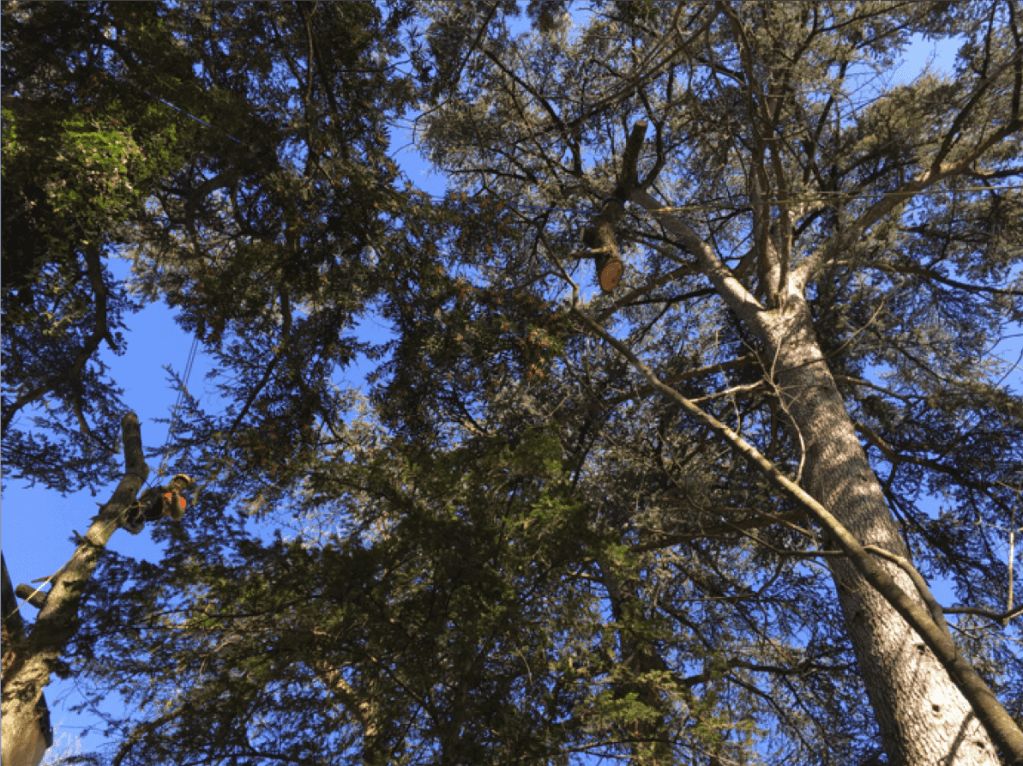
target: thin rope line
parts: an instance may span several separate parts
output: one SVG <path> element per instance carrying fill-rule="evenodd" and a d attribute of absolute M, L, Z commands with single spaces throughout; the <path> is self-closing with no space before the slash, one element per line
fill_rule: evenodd
<path fill-rule="evenodd" d="M 197 353 L 199 338 L 194 336 L 192 342 L 183 373 L 181 382 L 178 388 L 178 394 L 172 411 L 164 444 L 162 448 L 162 459 L 158 469 L 152 481 L 164 475 L 169 457 L 169 447 L 175 431 L 179 417 L 179 412 L 185 396 Z"/>
<path fill-rule="evenodd" d="M 168 449 L 178 418 L 178 414 L 193 369 L 198 347 L 198 336 L 193 338 L 182 377 L 182 382 L 178 389 L 178 395 L 170 419 L 167 436 L 162 449 L 163 457 L 156 475 L 147 482 L 146 487 L 150 485 L 164 473 L 169 454 Z M 66 561 L 58 570 L 41 581 L 33 590 L 28 599 L 40 592 L 47 598 L 50 592 L 44 590 L 51 582 L 62 574 L 67 565 Z M 113 526 L 120 525 L 122 513 L 108 520 L 101 528 L 101 534 L 105 534 Z M 18 595 L 12 609 L 2 617 L 4 621 L 19 611 Z M 87 541 L 88 530 L 82 538 Z M 24 601 L 29 602 L 26 597 Z"/>

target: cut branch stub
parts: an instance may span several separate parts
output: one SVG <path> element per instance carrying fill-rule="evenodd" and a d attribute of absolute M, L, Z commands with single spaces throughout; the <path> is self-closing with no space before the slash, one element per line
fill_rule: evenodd
<path fill-rule="evenodd" d="M 603 292 L 608 293 L 615 289 L 624 271 L 624 265 L 620 257 L 614 230 L 614 222 L 623 215 L 624 207 L 618 199 L 610 199 L 605 202 L 600 213 L 593 224 L 584 231 L 583 240 L 595 260 L 598 282 Z"/>
<path fill-rule="evenodd" d="M 615 228 L 625 213 L 625 203 L 638 183 L 636 166 L 647 127 L 645 120 L 635 124 L 630 132 L 623 154 L 621 171 L 613 194 L 604 201 L 597 215 L 583 233 L 583 241 L 588 249 L 588 255 L 594 258 L 598 282 L 603 292 L 610 293 L 616 288 L 624 272 L 624 267 L 616 237 Z"/>
<path fill-rule="evenodd" d="M 37 705 L 53 671 L 63 665 L 61 656 L 74 636 L 78 623 L 78 613 L 85 585 L 91 578 L 111 536 L 119 528 L 122 515 L 136 497 L 149 471 L 145 463 L 138 417 L 129 411 L 121 420 L 125 471 L 111 498 L 94 517 L 69 560 L 53 575 L 45 579 L 52 585 L 47 593 L 27 586 L 21 590 L 40 611 L 31 629 L 15 651 L 4 655 L 3 692 L 0 708 L 2 759 L 4 766 L 39 763 L 46 746 L 39 734 L 45 734 Z M 4 566 L 3 601 L 5 610 L 16 603 Z M 11 625 L 5 620 L 4 624 L 9 630 Z"/>
<path fill-rule="evenodd" d="M 612 292 L 616 287 L 619 282 L 624 271 L 624 265 L 622 261 L 615 257 L 610 257 L 598 255 L 596 261 L 598 282 L 602 291 L 608 293 Z"/>

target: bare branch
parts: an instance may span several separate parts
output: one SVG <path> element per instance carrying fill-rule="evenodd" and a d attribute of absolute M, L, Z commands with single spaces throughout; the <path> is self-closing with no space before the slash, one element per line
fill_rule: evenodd
<path fill-rule="evenodd" d="M 966 614 L 984 617 L 1000 623 L 1004 626 L 1023 613 L 1023 606 L 1019 606 L 1009 611 L 1001 612 L 977 607 L 957 606 L 943 608 L 944 614 Z"/>
<path fill-rule="evenodd" d="M 883 596 L 931 650 L 969 703 L 995 742 L 1015 762 L 1023 762 L 1023 733 L 984 680 L 958 650 L 948 631 L 937 622 L 931 612 L 902 589 L 889 572 L 876 561 L 872 553 L 825 507 L 795 482 L 779 470 L 775 464 L 739 434 L 676 390 L 662 382 L 650 368 L 642 362 L 628 346 L 613 336 L 574 305 L 572 311 L 586 327 L 616 350 L 646 377 L 651 386 L 680 405 L 688 414 L 720 436 L 759 471 L 781 492 L 800 506 L 825 529 L 860 575 Z"/>

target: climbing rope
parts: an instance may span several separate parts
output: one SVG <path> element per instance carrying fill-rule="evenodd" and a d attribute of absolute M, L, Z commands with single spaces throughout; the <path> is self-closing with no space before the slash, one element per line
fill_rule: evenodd
<path fill-rule="evenodd" d="M 158 481 L 160 477 L 166 473 L 166 468 L 169 458 L 169 447 L 178 422 L 180 409 L 183 404 L 185 396 L 197 353 L 199 341 L 198 337 L 194 337 L 187 357 L 176 399 L 169 421 L 167 434 L 162 450 L 162 459 L 156 474 L 149 479 L 143 491 Z M 38 584 L 27 597 L 17 595 L 27 601 L 37 594 L 48 595 L 47 586 L 64 571 L 66 564 L 47 577 L 31 581 Z M 103 535 L 113 526 L 121 524 L 120 515 L 107 521 L 102 528 Z M 2 616 L 4 621 L 18 610 L 18 605 L 16 600 L 11 610 Z"/>
<path fill-rule="evenodd" d="M 191 346 L 178 390 L 178 394 L 169 420 L 167 433 L 164 444 L 161 450 L 162 454 L 162 459 L 154 477 L 146 484 L 148 486 L 165 474 L 170 452 L 169 448 L 178 422 L 180 408 L 182 406 L 198 349 L 199 340 L 197 336 L 193 338 Z"/>

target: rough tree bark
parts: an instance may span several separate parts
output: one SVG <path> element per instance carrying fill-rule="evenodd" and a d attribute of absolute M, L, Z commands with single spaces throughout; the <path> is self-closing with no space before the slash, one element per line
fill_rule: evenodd
<path fill-rule="evenodd" d="M 34 623 L 23 640 L 11 647 L 11 656 L 3 671 L 2 707 L 2 766 L 37 766 L 44 751 L 31 743 L 38 733 L 38 703 L 63 650 L 74 633 L 84 586 L 97 566 L 99 557 L 113 533 L 119 528 L 125 510 L 135 499 L 148 474 L 148 469 L 143 456 L 139 421 L 134 413 L 127 413 L 122 420 L 122 429 L 125 472 L 111 498 L 93 518 L 87 531 L 68 562 L 51 579 L 51 588 Z"/>
<path fill-rule="evenodd" d="M 778 281 L 775 305 L 767 307 L 751 294 L 689 225 L 669 213 L 641 187 L 622 189 L 623 180 L 636 177 L 634 169 L 622 171 L 615 198 L 625 196 L 646 209 L 689 251 L 729 308 L 759 341 L 795 436 L 804 449 L 802 481 L 794 483 L 743 438 L 663 382 L 627 347 L 577 309 L 584 324 L 623 354 L 654 386 L 719 433 L 820 524 L 845 556 L 829 560 L 846 625 L 890 760 L 893 764 L 998 765 L 1000 748 L 1007 763 L 1023 763 L 1023 733 L 969 663 L 959 653 L 922 577 L 916 572 L 861 445 L 816 336 L 803 293 L 805 273 L 789 274 Z M 629 135 L 625 158 L 637 157 L 636 143 L 643 140 L 646 123 L 638 123 Z"/>
<path fill-rule="evenodd" d="M 992 742 L 971 707 L 934 654 L 879 591 L 868 583 L 847 559 L 828 559 L 849 634 L 890 761 L 901 764 L 999 764 L 999 759 Z M 775 364 L 773 372 L 778 391 L 805 450 L 803 484 L 810 494 L 831 511 L 862 545 L 878 547 L 906 560 L 910 557 L 885 501 L 882 488 L 868 462 L 816 338 L 806 303 L 796 298 L 776 314 L 778 321 L 760 339 Z M 919 597 L 908 575 L 892 563 L 884 564 L 903 592 Z"/>
<path fill-rule="evenodd" d="M 52 744 L 52 730 L 50 725 L 49 714 L 44 695 L 40 694 L 33 718 L 25 723 L 20 736 L 16 738 L 9 738 L 4 732 L 2 764 L 37 764 L 45 752 Z M 2 586 L 0 586 L 0 603 L 3 609 L 2 628 L 2 673 L 6 686 L 7 670 L 24 641 L 24 623 L 17 604 L 14 589 L 4 560 L 0 553 L 0 568 L 2 568 Z"/>
<path fill-rule="evenodd" d="M 833 540 L 848 562 L 853 581 L 865 588 L 873 588 L 888 607 L 857 616 L 873 619 L 880 625 L 897 625 L 900 619 L 905 621 L 907 629 L 915 632 L 917 640 L 913 646 L 919 654 L 930 652 L 946 673 L 924 677 L 929 699 L 946 699 L 946 706 L 959 697 L 967 701 L 970 712 L 963 720 L 963 735 L 948 743 L 947 756 L 941 764 L 999 764 L 993 743 L 997 743 L 1006 762 L 1023 765 L 1023 732 L 976 671 L 957 649 L 937 605 L 924 580 L 908 559 L 877 545 L 865 545 L 828 509 L 736 432 L 665 383 L 625 344 L 612 336 L 591 318 L 576 308 L 575 312 L 584 325 L 627 358 L 648 380 L 654 389 L 677 402 L 690 415 L 716 432 L 781 491 L 805 510 Z M 886 684 L 899 692 L 878 699 L 890 700 L 897 706 L 890 714 L 901 723 L 894 733 L 901 737 L 913 737 L 916 727 L 928 727 L 929 723 L 906 713 L 915 709 L 907 702 L 920 693 L 916 689 L 897 689 L 896 684 Z M 974 744 L 986 740 L 970 758 L 965 755 L 961 746 L 973 716 L 983 722 Z M 886 656 L 891 650 L 890 642 L 878 647 L 854 647 L 858 654 L 863 649 Z M 914 748 L 895 749 L 902 744 L 885 741 L 885 746 L 896 752 L 915 752 Z M 888 680 L 864 675 L 865 684 L 885 685 Z M 933 761 L 892 761 L 901 765 L 929 764 Z M 849 632 L 854 641 L 871 635 Z M 894 565 L 887 569 L 882 560 Z"/>

